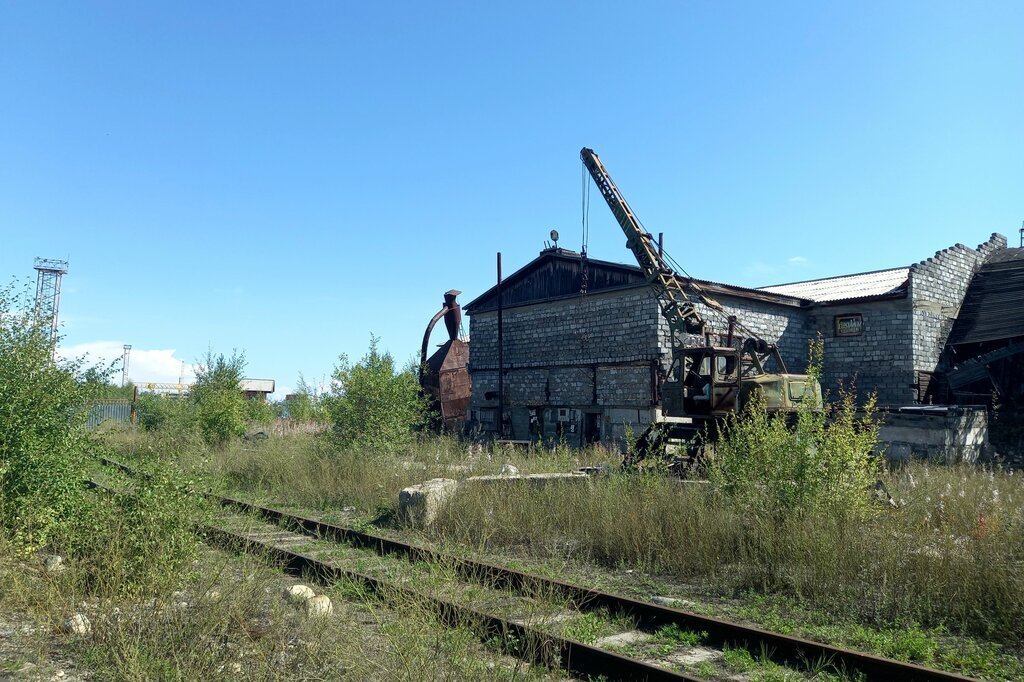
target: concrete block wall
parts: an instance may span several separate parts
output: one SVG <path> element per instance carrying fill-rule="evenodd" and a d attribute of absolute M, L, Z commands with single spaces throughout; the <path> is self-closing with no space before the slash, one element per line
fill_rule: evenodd
<path fill-rule="evenodd" d="M 646 408 L 653 404 L 652 366 L 648 365 L 629 366 L 598 367 L 596 371 L 597 383 L 597 404 L 603 406 L 612 406 Z"/>
<path fill-rule="evenodd" d="M 530 413 L 539 417 L 545 441 L 563 439 L 573 445 L 581 445 L 586 412 L 599 415 L 601 440 L 609 444 L 621 442 L 625 426 L 607 416 L 613 412 L 620 417 L 629 417 L 630 427 L 638 434 L 649 423 L 653 394 L 652 367 L 662 359 L 656 331 L 661 316 L 657 301 L 648 288 L 635 288 L 507 309 L 503 312 L 505 405 L 513 439 L 531 438 Z M 497 431 L 497 315 L 494 310 L 470 315 L 472 398 L 470 408 L 484 431 Z M 574 419 L 558 423 L 558 408 L 574 410 Z"/>
<path fill-rule="evenodd" d="M 806 370 L 809 339 L 814 335 L 810 329 L 807 309 L 781 304 L 773 304 L 761 301 L 716 295 L 715 300 L 724 308 L 724 315 L 700 302 L 694 303 L 699 313 L 716 333 L 726 333 L 728 328 L 727 315 L 735 315 L 739 323 L 762 338 L 778 345 L 789 372 L 800 373 Z M 659 340 L 666 363 L 671 361 L 671 347 L 668 324 L 664 317 L 658 316 Z"/>
<path fill-rule="evenodd" d="M 877 449 L 891 461 L 904 461 L 912 459 L 924 459 L 943 464 L 974 463 L 989 456 L 988 426 L 987 411 L 983 408 L 951 407 L 937 409 L 933 412 L 883 414 L 879 425 Z"/>
<path fill-rule="evenodd" d="M 548 403 L 552 405 L 582 405 L 591 404 L 594 398 L 595 372 L 594 367 L 561 367 L 548 370 Z"/>
<path fill-rule="evenodd" d="M 534 366 L 583 365 L 613 362 L 647 361 L 659 359 L 661 351 L 654 332 L 661 312 L 649 288 L 637 288 L 505 309 L 503 313 L 504 355 L 505 366 L 515 368 Z M 470 316 L 470 335 L 473 342 L 469 370 L 497 368 L 497 311 L 478 312 Z"/>
<path fill-rule="evenodd" d="M 909 299 L 897 299 L 888 301 L 877 301 L 858 304 L 827 306 L 813 309 L 810 320 L 812 335 L 820 333 L 824 343 L 824 365 L 821 381 L 823 390 L 835 399 L 840 385 L 856 388 L 858 401 L 863 402 L 872 391 L 877 392 L 878 405 L 905 405 L 913 403 L 916 397 L 916 390 L 910 387 L 915 381 L 912 344 L 913 316 Z M 850 314 L 862 314 L 863 333 L 858 336 L 835 336 L 835 317 Z"/>
<path fill-rule="evenodd" d="M 1006 237 L 994 233 L 991 238 L 974 249 L 958 244 L 938 252 L 932 257 L 910 267 L 910 294 L 913 304 L 913 368 L 917 371 L 931 372 L 935 371 L 952 325 L 958 313 L 968 286 L 973 276 L 992 252 L 1007 247 Z"/>

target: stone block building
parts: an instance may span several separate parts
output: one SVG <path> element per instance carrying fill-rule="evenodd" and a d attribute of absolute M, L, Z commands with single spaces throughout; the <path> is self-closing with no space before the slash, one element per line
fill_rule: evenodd
<path fill-rule="evenodd" d="M 575 446 L 595 441 L 621 444 L 629 430 L 639 434 L 653 419 L 660 400 L 659 387 L 671 357 L 668 328 L 654 291 L 637 266 L 582 258 L 579 253 L 551 247 L 505 279 L 502 285 L 504 416 L 498 416 L 498 378 L 497 287 L 491 288 L 463 308 L 470 317 L 472 395 L 469 419 L 482 430 L 514 439 L 564 439 Z M 1006 237 L 996 234 L 974 249 L 958 244 L 907 267 L 753 289 L 693 279 L 724 311 L 724 315 L 695 300 L 697 307 L 713 329 L 724 333 L 726 315 L 734 315 L 747 330 L 777 345 L 789 372 L 805 372 L 809 341 L 820 334 L 826 343 L 822 385 L 832 389 L 840 382 L 854 381 L 859 394 L 876 391 L 880 405 L 896 406 L 927 402 L 929 387 L 957 312 L 973 275 L 992 254 L 1006 248 Z"/>

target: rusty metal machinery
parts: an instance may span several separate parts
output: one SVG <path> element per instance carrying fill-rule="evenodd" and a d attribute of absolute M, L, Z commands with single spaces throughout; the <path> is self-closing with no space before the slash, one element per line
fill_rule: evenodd
<path fill-rule="evenodd" d="M 420 378 L 421 388 L 430 401 L 432 410 L 437 417 L 435 429 L 453 433 L 461 432 L 466 419 L 471 393 L 471 383 L 468 371 L 469 344 L 458 337 L 461 324 L 461 307 L 455 298 L 463 292 L 456 290 L 450 290 L 444 294 L 444 305 L 431 319 L 425 331 L 421 347 Z M 430 336 L 435 324 L 443 318 L 449 338 L 433 355 L 427 355 Z"/>

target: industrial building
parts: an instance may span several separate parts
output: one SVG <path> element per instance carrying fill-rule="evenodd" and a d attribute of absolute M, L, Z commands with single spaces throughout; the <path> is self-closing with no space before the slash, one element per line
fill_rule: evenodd
<path fill-rule="evenodd" d="M 993 363 L 1018 362 L 1024 353 L 1024 308 L 1018 304 L 1024 294 L 1024 250 L 1007 248 L 1006 237 L 995 234 L 974 249 L 957 243 L 927 259 L 902 267 L 753 289 L 726 284 L 688 279 L 722 308 L 715 311 L 697 296 L 691 299 L 702 315 L 722 332 L 730 314 L 752 333 L 776 345 L 789 372 L 805 372 L 809 342 L 820 333 L 825 345 L 822 385 L 828 390 L 853 381 L 860 397 L 875 391 L 879 405 L 887 408 L 955 401 L 978 404 L 978 395 L 991 390 L 994 375 L 1004 377 L 1003 391 L 1021 390 L 1011 370 L 992 371 Z M 621 446 L 628 432 L 639 433 L 654 419 L 661 400 L 659 392 L 671 355 L 669 331 L 652 285 L 637 266 L 585 258 L 573 251 L 552 247 L 504 279 L 502 286 L 503 362 L 498 364 L 498 287 L 493 287 L 463 307 L 470 318 L 471 355 L 468 363 L 472 386 L 469 422 L 475 428 L 511 439 L 564 439 L 572 445 L 600 442 Z M 504 389 L 504 415 L 499 416 L 499 368 Z"/>

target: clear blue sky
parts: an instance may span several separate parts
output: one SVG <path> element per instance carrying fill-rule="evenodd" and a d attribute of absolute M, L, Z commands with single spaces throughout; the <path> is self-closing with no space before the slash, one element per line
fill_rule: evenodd
<path fill-rule="evenodd" d="M 69 258 L 62 309 L 66 346 L 98 350 L 133 343 L 133 378 L 149 380 L 179 359 L 192 363 L 207 351 L 246 350 L 249 376 L 273 378 L 284 388 L 328 374 L 339 353 L 362 356 L 372 331 L 400 362 L 416 354 L 424 327 L 449 288 L 462 289 L 465 303 L 492 284 L 496 250 L 509 273 L 535 256 L 551 228 L 560 229 L 563 247 L 580 248 L 580 146 L 593 146 L 648 229 L 665 232 L 668 251 L 695 277 L 746 285 L 760 285 L 910 264 L 958 241 L 973 246 L 999 230 L 1016 245 L 1024 207 L 1024 2 L 590 3 L 20 3 L 2 2 L 0 12 L 0 277 L 32 277 L 33 256 Z M 591 205 L 590 254 L 596 258 L 629 262 L 621 233 L 596 194 Z"/>

